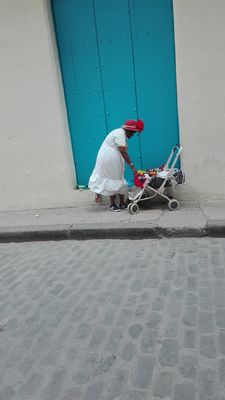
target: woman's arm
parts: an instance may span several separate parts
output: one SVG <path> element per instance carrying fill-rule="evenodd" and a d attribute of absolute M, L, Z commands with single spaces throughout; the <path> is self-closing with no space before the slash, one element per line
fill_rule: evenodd
<path fill-rule="evenodd" d="M 133 173 L 136 174 L 137 172 L 136 167 L 135 169 L 134 165 L 130 159 L 130 158 L 126 149 L 126 147 L 118 146 L 118 150 L 120 151 L 121 155 L 125 161 L 130 167 Z"/>

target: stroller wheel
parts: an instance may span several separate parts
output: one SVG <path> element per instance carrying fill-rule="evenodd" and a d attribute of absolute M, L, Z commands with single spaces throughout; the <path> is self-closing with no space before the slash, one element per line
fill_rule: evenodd
<path fill-rule="evenodd" d="M 179 207 L 179 203 L 176 199 L 172 199 L 168 202 L 168 206 L 171 211 L 174 211 L 178 209 Z"/>
<path fill-rule="evenodd" d="M 131 214 L 135 214 L 138 213 L 139 209 L 139 206 L 135 203 L 134 203 L 129 207 L 129 211 Z"/>
<path fill-rule="evenodd" d="M 130 207 L 131 207 L 133 203 L 129 203 L 127 207 L 127 209 L 130 213 Z"/>

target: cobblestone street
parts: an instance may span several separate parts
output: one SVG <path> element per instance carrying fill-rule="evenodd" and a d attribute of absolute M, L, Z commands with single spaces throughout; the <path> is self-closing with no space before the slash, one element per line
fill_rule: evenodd
<path fill-rule="evenodd" d="M 73 241 L 0 244 L 0 400 L 160 400 L 225 400 L 225 239 L 172 239 L 132 241 L 120 240 Z"/>

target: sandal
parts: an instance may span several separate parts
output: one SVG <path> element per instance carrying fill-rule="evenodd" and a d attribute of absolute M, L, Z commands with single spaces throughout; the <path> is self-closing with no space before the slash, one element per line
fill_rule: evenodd
<path fill-rule="evenodd" d="M 95 194 L 95 201 L 98 205 L 100 203 L 101 199 L 101 195 L 99 194 Z"/>

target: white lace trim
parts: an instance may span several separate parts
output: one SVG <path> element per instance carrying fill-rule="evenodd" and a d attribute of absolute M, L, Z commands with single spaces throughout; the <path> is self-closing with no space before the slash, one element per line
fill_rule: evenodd
<path fill-rule="evenodd" d="M 114 180 L 107 178 L 103 178 L 98 175 L 92 175 L 92 176 L 89 181 L 88 187 L 95 193 L 105 195 L 112 195 L 117 193 L 124 194 L 126 189 L 126 181 L 124 180 Z"/>

